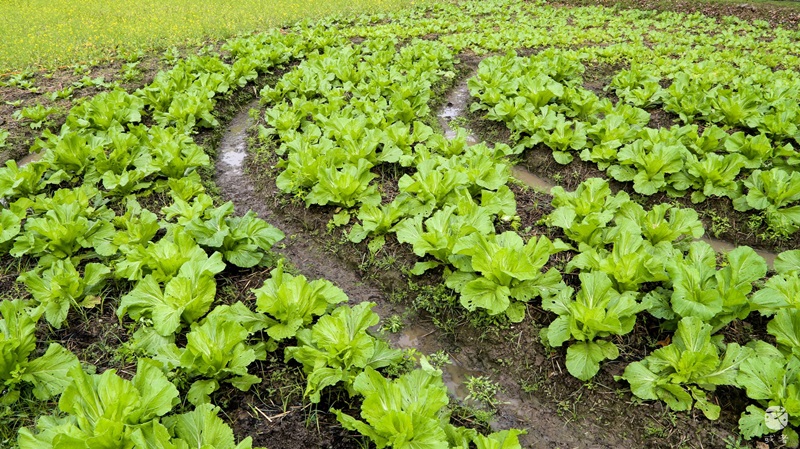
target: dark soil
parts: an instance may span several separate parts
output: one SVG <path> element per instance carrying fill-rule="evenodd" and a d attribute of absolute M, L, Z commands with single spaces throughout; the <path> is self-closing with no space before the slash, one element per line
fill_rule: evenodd
<path fill-rule="evenodd" d="M 769 22 L 773 26 L 782 26 L 786 28 L 796 28 L 800 21 L 800 5 L 795 1 L 755 2 L 751 3 L 743 2 L 731 2 L 707 0 L 698 1 L 676 0 L 559 0 L 551 4 L 565 6 L 598 6 L 617 7 L 625 9 L 637 9 L 663 11 L 672 11 L 684 13 L 694 13 L 698 12 L 718 19 L 728 16 L 732 16 L 751 21 L 762 20 Z"/>
<path fill-rule="evenodd" d="M 41 71 L 33 73 L 32 81 L 36 91 L 13 86 L 0 86 L 0 128 L 10 132 L 5 148 L 0 149 L 0 164 L 4 164 L 8 160 L 18 160 L 27 155 L 31 146 L 46 128 L 56 133 L 64 122 L 69 109 L 84 99 L 88 99 L 99 93 L 111 89 L 103 86 L 75 87 L 71 98 L 51 100 L 49 94 L 71 86 L 85 77 L 93 79 L 102 77 L 105 83 L 119 82 L 121 88 L 129 92 L 151 83 L 157 72 L 164 69 L 169 65 L 156 54 L 149 54 L 141 59 L 131 77 L 123 78 L 123 67 L 126 61 L 120 60 L 107 61 L 94 66 L 62 68 L 51 72 Z M 41 129 L 32 129 L 28 120 L 19 121 L 12 117 L 14 111 L 36 105 L 58 108 L 58 112 L 50 116 Z M 8 81 L 11 75 L 4 77 L 0 77 L 0 81 Z M 19 101 L 23 102 L 17 106 L 11 104 Z"/>

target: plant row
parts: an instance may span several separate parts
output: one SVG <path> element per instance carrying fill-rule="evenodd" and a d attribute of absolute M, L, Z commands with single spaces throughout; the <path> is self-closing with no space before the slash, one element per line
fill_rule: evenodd
<path fill-rule="evenodd" d="M 787 236 L 800 228 L 800 175 L 797 171 L 800 115 L 800 79 L 794 71 L 774 71 L 766 66 L 737 67 L 731 63 L 707 62 L 686 65 L 667 76 L 669 88 L 660 87 L 665 80 L 638 66 L 616 73 L 608 87 L 620 98 L 616 104 L 583 87 L 584 66 L 576 52 L 546 51 L 528 59 L 512 54 L 484 59 L 470 84 L 471 94 L 479 100 L 470 107 L 474 111 L 485 111 L 487 119 L 506 123 L 521 150 L 542 144 L 551 149 L 556 162 L 567 165 L 575 156 L 594 163 L 610 177 L 623 182 L 631 182 L 636 193 L 648 195 L 664 192 L 673 197 L 689 195 L 694 203 L 702 203 L 708 198 L 730 198 L 738 211 L 755 210 L 764 215 L 770 228 L 779 235 Z M 641 107 L 653 108 L 657 106 L 678 115 L 685 124 L 658 128 L 650 127 L 651 114 Z"/>
<path fill-rule="evenodd" d="M 267 107 L 259 136 L 279 158 L 277 187 L 288 194 L 301 196 L 308 205 L 337 206 L 331 225 L 349 226 L 348 237 L 356 243 L 368 238 L 371 251 L 377 251 L 390 233 L 421 258 L 411 271 L 415 275 L 440 266 L 447 286 L 459 294 L 461 304 L 468 310 L 481 309 L 517 322 L 526 318 L 526 303 L 537 298 L 557 317 L 541 335 L 548 346 L 567 345 L 567 367 L 574 376 L 587 381 L 599 371 L 601 362 L 620 356 L 613 337 L 631 333 L 638 314 L 646 311 L 676 332 L 673 342 L 639 362 L 630 363 L 623 377 L 641 399 L 663 399 L 674 410 L 700 409 L 712 420 L 721 412 L 709 394 L 720 385 L 740 386 L 759 405 L 750 405 L 740 421 L 742 433 L 749 438 L 781 430 L 793 442 L 799 416 L 791 404 L 791 376 L 775 381 L 795 363 L 791 348 L 781 342 L 777 348 L 759 340 L 744 347 L 723 342 L 717 333 L 733 321 L 745 319 L 752 310 L 768 315 L 778 312 L 788 324 L 794 308 L 788 303 L 770 309 L 778 284 L 797 274 L 796 254 L 788 251 L 777 259 L 778 274 L 768 279 L 766 287 L 753 294 L 753 285 L 764 281 L 767 263 L 749 247 L 736 248 L 719 263 L 712 247 L 697 240 L 705 233 L 695 211 L 662 204 L 646 210 L 623 193 L 613 195 L 605 180 L 589 180 L 572 193 L 559 188 L 553 191 L 554 212 L 545 219 L 548 225 L 561 229 L 570 242 L 520 234 L 514 197 L 509 188 L 509 157 L 543 141 L 553 145 L 558 157 L 571 158 L 575 141 L 587 145 L 586 129 L 581 137 L 576 120 L 596 118 L 602 131 L 610 134 L 631 127 L 630 140 L 652 138 L 660 147 L 684 147 L 680 155 L 707 167 L 708 177 L 686 175 L 686 191 L 697 185 L 715 187 L 716 160 L 732 153 L 737 161 L 752 157 L 751 166 L 777 164 L 789 169 L 794 154 L 774 154 L 776 134 L 729 134 L 720 126 L 700 129 L 696 126 L 648 131 L 649 112 L 623 102 L 613 104 L 580 87 L 577 76 L 585 68 L 570 51 L 546 50 L 526 60 L 513 54 L 486 59 L 471 85 L 485 106 L 492 95 L 496 100 L 488 115 L 547 123 L 551 128 L 536 134 L 511 128 L 522 143 L 513 148 L 501 144 L 466 146 L 463 134 L 450 142 L 426 125 L 433 84 L 451 75 L 453 56 L 451 50 L 431 41 L 409 40 L 397 49 L 395 42 L 375 38 L 308 59 L 261 94 Z M 551 255 L 566 251 L 572 256 L 564 271 L 578 274 L 578 283 L 568 285 L 550 262 Z M 766 159 L 746 149 L 732 147 L 739 139 L 752 146 L 767 138 L 770 150 Z M 657 176 L 638 175 L 639 187 L 658 185 Z M 769 421 L 778 407 L 789 415 L 784 424 Z M 775 372 L 754 371 L 767 362 L 782 367 Z M 376 183 L 377 173 L 398 173 L 396 178 Z M 699 188 L 695 198 L 714 195 L 713 189 Z M 612 143 L 607 152 L 622 155 L 621 144 Z M 769 381 L 772 387 L 756 391 L 754 384 Z M 769 325 L 771 335 L 781 333 L 775 323 Z M 618 163 L 621 171 L 638 168 Z M 792 147 L 787 141 L 781 148 L 788 153 Z"/>

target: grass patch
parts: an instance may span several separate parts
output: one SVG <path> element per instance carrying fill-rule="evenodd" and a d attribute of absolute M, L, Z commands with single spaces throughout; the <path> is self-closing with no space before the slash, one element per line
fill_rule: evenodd
<path fill-rule="evenodd" d="M 103 59 L 116 52 L 164 48 L 174 45 L 198 44 L 208 38 L 220 39 L 301 19 L 319 17 L 331 14 L 386 11 L 415 3 L 415 0 L 241 0 L 233 2 L 221 0 L 198 2 L 187 0 L 174 0 L 167 2 L 152 0 L 122 0 L 111 2 L 100 0 L 9 0 L 0 2 L 0 27 L 4 34 L 0 44 L 0 73 L 16 71 L 33 66 L 52 68 L 61 65 Z"/>

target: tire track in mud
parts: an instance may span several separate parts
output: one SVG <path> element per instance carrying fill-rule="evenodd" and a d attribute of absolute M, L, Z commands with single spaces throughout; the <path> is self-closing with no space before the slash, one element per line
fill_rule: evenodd
<path fill-rule="evenodd" d="M 286 234 L 286 239 L 273 249 L 297 267 L 300 273 L 311 279 L 325 278 L 337 285 L 351 298 L 351 303 L 370 301 L 378 303 L 374 310 L 383 318 L 403 311 L 402 307 L 390 303 L 387 296 L 374 281 L 362 278 L 357 267 L 348 261 L 325 249 L 326 240 L 333 238 L 322 229 L 309 229 L 302 217 L 286 214 L 274 197 L 277 192 L 259 192 L 245 169 L 248 143 L 247 130 L 250 126 L 249 108 L 259 106 L 257 101 L 247 105 L 231 120 L 219 144 L 215 178 L 222 199 L 233 201 L 239 214 L 251 210 Z M 589 422 L 568 421 L 560 417 L 553 406 L 531 395 L 515 397 L 508 393 L 520 390 L 515 380 L 505 374 L 497 379 L 504 391 L 498 394 L 499 404 L 493 426 L 498 430 L 511 427 L 524 428 L 528 433 L 519 439 L 526 448 L 579 448 L 584 449 L 634 447 L 635 443 L 619 433 L 611 433 L 597 425 Z M 467 394 L 463 384 L 467 376 L 476 376 L 488 373 L 489 361 L 482 360 L 475 342 L 454 341 L 450 346 L 446 335 L 429 323 L 416 319 L 403 328 L 400 333 L 388 335 L 388 339 L 394 347 L 415 348 L 425 355 L 457 346 L 462 350 L 456 355 L 450 353 L 453 363 L 443 367 L 443 378 L 452 396 L 462 401 Z"/>

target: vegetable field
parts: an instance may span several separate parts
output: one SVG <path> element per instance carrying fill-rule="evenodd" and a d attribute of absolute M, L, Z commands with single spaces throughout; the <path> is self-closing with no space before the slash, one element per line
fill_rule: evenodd
<path fill-rule="evenodd" d="M 0 170 L 0 381 L 0 446 L 19 448 L 224 449 L 318 447 L 513 449 L 523 447 L 798 447 L 800 438 L 800 28 L 756 18 L 506 0 L 435 2 L 396 12 L 308 19 L 185 52 L 132 56 L 124 66 L 76 66 L 72 72 L 43 75 L 28 70 L 5 77 L 1 88 L 0 147 L 8 159 Z"/>

